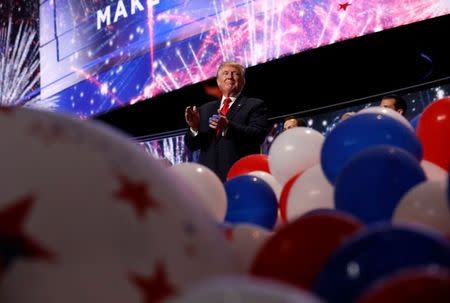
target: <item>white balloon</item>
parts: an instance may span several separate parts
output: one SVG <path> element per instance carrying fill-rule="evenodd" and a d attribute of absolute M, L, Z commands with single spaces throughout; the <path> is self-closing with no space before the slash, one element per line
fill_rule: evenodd
<path fill-rule="evenodd" d="M 281 215 L 280 209 L 278 209 L 277 214 L 277 218 L 274 228 L 273 226 L 273 231 L 275 231 L 275 232 L 281 228 L 285 225 L 285 223 L 282 218 Z"/>
<path fill-rule="evenodd" d="M 219 222 L 223 222 L 226 214 L 227 206 L 227 196 L 223 184 L 215 173 L 210 169 L 203 165 L 195 163 L 181 163 L 170 168 L 179 175 L 190 185 L 192 189 L 196 191 L 201 198 L 198 202 L 209 211 L 213 218 Z"/>
<path fill-rule="evenodd" d="M 305 127 L 296 127 L 287 130 L 282 133 L 275 139 L 270 148 L 269 153 L 269 166 L 272 174 L 280 184 L 284 185 L 292 176 L 313 166 L 320 162 L 320 151 L 324 141 L 324 136 L 316 130 Z"/>
<path fill-rule="evenodd" d="M 433 164 L 433 163 L 426 160 L 421 160 L 420 164 L 423 169 L 428 180 L 433 181 L 443 181 L 447 179 L 448 175 L 447 171 L 437 165 Z"/>
<path fill-rule="evenodd" d="M 415 132 L 413 127 L 409 121 L 406 118 L 396 111 L 390 108 L 383 107 L 379 106 L 372 106 L 374 107 L 369 107 L 361 110 L 356 113 L 358 114 L 371 113 L 380 114 L 391 117 L 400 122 L 404 125 L 408 127 L 411 131 Z"/>
<path fill-rule="evenodd" d="M 280 196 L 282 188 L 281 184 L 270 174 L 264 171 L 254 171 L 247 174 L 252 175 L 253 175 L 258 177 L 262 179 L 266 182 L 267 182 L 270 187 L 271 187 L 277 198 L 277 201 L 279 201 Z"/>
<path fill-rule="evenodd" d="M 411 189 L 402 197 L 395 210 L 393 218 L 393 222 L 404 222 L 423 225 L 433 228 L 446 234 L 450 233 L 450 210 L 447 198 L 447 185 L 441 181 L 426 181 L 417 185 Z"/>
<path fill-rule="evenodd" d="M 248 272 L 255 256 L 261 247 L 271 235 L 273 233 L 261 227 L 256 225 L 248 224 L 238 224 L 228 228 L 228 238 L 232 248 L 236 255 L 241 269 L 243 271 Z"/>
<path fill-rule="evenodd" d="M 145 295 L 165 297 L 182 290 L 193 284 L 216 275 L 237 272 L 237 262 L 233 261 L 234 255 L 214 222 L 196 203 L 198 196 L 175 174 L 162 166 L 160 162 L 149 157 L 131 140 L 109 127 L 93 121 L 82 121 L 50 113 L 17 108 L 10 111 L 0 111 L 0 139 L 2 143 L 0 162 L 0 223 L 5 216 L 14 228 L 8 228 L 8 235 L 24 241 L 20 258 L 13 258 L 1 274 L 0 292 L 3 303 L 77 303 L 120 302 L 139 303 L 145 301 Z M 166 287 L 151 290 L 151 283 L 157 282 Z M 5 232 L 4 225 L 0 224 L 0 233 Z"/>
<path fill-rule="evenodd" d="M 309 292 L 270 280 L 264 280 L 251 277 L 224 277 L 215 279 L 209 282 L 204 283 L 198 286 L 176 299 L 171 300 L 167 303 L 255 303 L 318 303 L 323 302 L 318 298 Z"/>
<path fill-rule="evenodd" d="M 294 183 L 291 188 L 287 199 L 286 212 L 287 221 L 289 222 L 314 209 L 323 208 L 334 209 L 334 188 L 325 177 L 321 165 L 317 164 L 303 172 Z"/>

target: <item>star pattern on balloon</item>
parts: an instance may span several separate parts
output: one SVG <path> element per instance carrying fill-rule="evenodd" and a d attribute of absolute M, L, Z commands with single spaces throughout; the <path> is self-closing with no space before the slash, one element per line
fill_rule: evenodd
<path fill-rule="evenodd" d="M 30 133 L 34 136 L 39 138 L 44 142 L 48 144 L 61 141 L 65 136 L 62 128 L 61 125 L 57 124 L 54 123 L 49 125 L 39 122 L 34 122 L 30 127 Z"/>
<path fill-rule="evenodd" d="M 14 107 L 13 109 L 13 107 L 5 106 L 0 106 L 0 114 L 11 114 L 9 113 L 13 112 Z"/>
<path fill-rule="evenodd" d="M 184 245 L 184 254 L 188 257 L 194 257 L 197 253 L 197 251 L 194 244 L 189 243 Z"/>
<path fill-rule="evenodd" d="M 140 291 L 143 299 L 142 302 L 145 303 L 155 303 L 160 302 L 170 296 L 176 294 L 176 290 L 174 286 L 170 282 L 165 268 L 163 264 L 158 261 L 152 274 L 148 277 L 132 273 L 129 277 L 130 282 Z"/>
<path fill-rule="evenodd" d="M 348 7 L 349 5 L 350 7 L 351 3 L 346 2 L 344 3 L 340 3 L 339 6 L 339 10 L 343 10 L 345 11 Z"/>
<path fill-rule="evenodd" d="M 31 211 L 35 201 L 35 197 L 31 195 L 26 196 L 18 199 L 9 206 L 0 210 L 0 268 L 6 268 L 17 258 L 22 258 L 38 260 L 43 260 L 49 262 L 54 261 L 54 254 L 40 244 L 24 232 L 24 227 L 27 217 Z"/>
<path fill-rule="evenodd" d="M 191 236 L 195 235 L 197 231 L 195 225 L 191 222 L 187 222 L 183 225 L 183 229 L 186 235 Z"/>
<path fill-rule="evenodd" d="M 233 228 L 229 227 L 225 228 L 223 232 L 225 236 L 225 237 L 228 241 L 232 241 L 234 237 Z"/>
<path fill-rule="evenodd" d="M 118 176 L 120 184 L 120 188 L 113 195 L 118 198 L 125 203 L 127 203 L 132 206 L 135 210 L 138 218 L 144 218 L 146 214 L 149 209 L 159 209 L 159 204 L 148 194 L 148 185 L 144 182 L 134 182 L 125 176 Z"/>

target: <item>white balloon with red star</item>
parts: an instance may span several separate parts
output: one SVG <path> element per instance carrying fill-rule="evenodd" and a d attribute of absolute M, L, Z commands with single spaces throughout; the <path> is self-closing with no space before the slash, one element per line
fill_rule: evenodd
<path fill-rule="evenodd" d="M 194 203 L 198 196 L 190 188 L 157 161 L 148 156 L 127 137 L 98 122 L 76 120 L 65 116 L 23 109 L 0 109 L 0 181 L 0 297 L 3 303 L 38 303 L 159 302 L 188 288 L 193 284 L 213 276 L 236 271 L 237 265 L 222 233 L 205 211 Z"/>

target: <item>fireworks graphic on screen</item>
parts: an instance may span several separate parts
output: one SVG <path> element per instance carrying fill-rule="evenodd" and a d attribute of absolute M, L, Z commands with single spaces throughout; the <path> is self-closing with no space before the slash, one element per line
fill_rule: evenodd
<path fill-rule="evenodd" d="M 232 60 L 240 62 L 247 66 L 253 66 L 283 56 L 334 43 L 338 41 L 356 37 L 439 15 L 450 12 L 449 2 L 442 1 L 354 1 L 354 3 L 333 1 L 292 1 L 286 0 L 242 1 L 238 7 L 235 1 L 220 1 L 212 0 L 212 5 L 215 11 L 215 18 L 210 29 L 204 33 L 199 44 L 190 43 L 188 48 L 175 48 L 172 53 L 160 58 L 156 58 L 152 65 L 156 67 L 156 78 L 152 81 L 142 97 L 147 98 L 163 92 L 174 90 L 190 83 L 194 83 L 214 76 L 218 65 L 223 61 Z M 175 22 L 180 19 L 190 20 L 189 12 L 170 11 L 157 16 L 158 20 L 168 20 Z M 179 61 L 183 67 L 175 69 L 168 68 L 172 61 Z"/>
<path fill-rule="evenodd" d="M 37 34 L 36 29 L 31 25 L 23 21 L 19 21 L 15 35 L 13 35 L 13 23 L 12 16 L 10 16 L 6 27 L 0 30 L 0 106 L 20 106 L 40 108 L 44 108 L 51 111 L 56 105 L 56 98 L 50 98 L 45 102 L 41 102 L 39 94 L 35 89 L 39 82 L 39 57 L 38 46 L 34 40 Z"/>
<path fill-rule="evenodd" d="M 450 13 L 450 3 L 445 0 L 340 1 L 326 0 L 240 0 L 168 1 L 140 0 L 146 8 L 144 22 L 136 21 L 129 15 L 125 25 L 112 22 L 103 29 L 108 39 L 71 54 L 70 72 L 77 74 L 86 83 L 73 86 L 66 94 L 66 111 L 73 112 L 80 116 L 89 116 L 110 110 L 116 107 L 131 104 L 214 77 L 219 63 L 228 60 L 237 61 L 248 67 L 307 50 L 395 27 Z M 104 7 L 111 5 L 111 20 L 114 15 L 114 3 L 129 3 L 125 0 L 111 1 L 85 1 L 65 1 L 70 4 L 67 8 L 76 18 L 62 18 L 55 20 L 63 28 L 67 28 L 67 22 L 73 22 L 72 28 L 82 19 L 95 14 L 94 4 L 100 2 Z M 70 42 L 75 45 L 86 40 L 86 36 L 74 36 Z M 83 55 L 87 61 L 82 64 L 76 64 Z M 110 57 L 104 57 L 105 48 L 110 49 Z"/>

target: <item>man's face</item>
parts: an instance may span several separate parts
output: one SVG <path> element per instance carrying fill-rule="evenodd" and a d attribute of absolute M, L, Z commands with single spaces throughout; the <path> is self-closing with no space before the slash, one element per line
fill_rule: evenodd
<path fill-rule="evenodd" d="M 403 110 L 399 109 L 396 109 L 395 105 L 396 101 L 395 99 L 391 98 L 385 98 L 387 99 L 382 99 L 380 105 L 382 107 L 389 108 L 395 111 L 396 111 L 401 114 L 403 113 Z"/>
<path fill-rule="evenodd" d="M 295 119 L 290 119 L 284 122 L 284 130 L 285 130 L 299 126 L 298 125 L 297 120 Z"/>
<path fill-rule="evenodd" d="M 245 81 L 240 69 L 238 67 L 225 65 L 218 72 L 217 79 L 217 83 L 219 88 L 224 96 L 227 97 L 235 95 L 241 91 L 243 87 Z"/>

